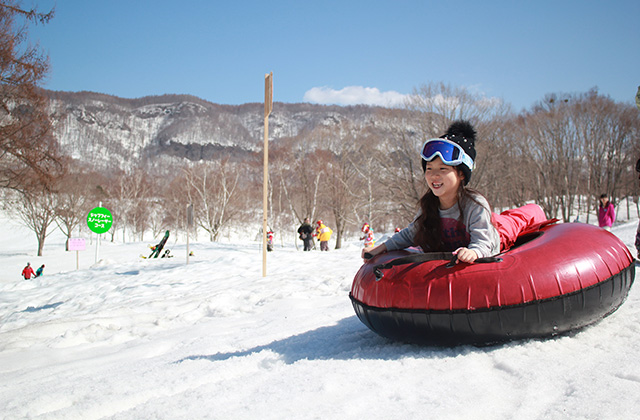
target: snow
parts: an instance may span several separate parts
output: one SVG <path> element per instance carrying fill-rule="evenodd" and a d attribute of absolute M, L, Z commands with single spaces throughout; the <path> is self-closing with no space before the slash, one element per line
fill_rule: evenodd
<path fill-rule="evenodd" d="M 262 277 L 260 244 L 252 241 L 202 242 L 190 243 L 195 254 L 186 265 L 186 246 L 172 236 L 167 244 L 175 258 L 146 260 L 139 257 L 151 242 L 121 244 L 102 241 L 96 257 L 95 239 L 80 253 L 76 270 L 76 252 L 66 252 L 59 231 L 47 239 L 43 257 L 35 257 L 35 236 L 8 219 L 1 217 L 0 246 L 0 382 L 0 405 L 3 419 L 417 419 L 624 419 L 640 418 L 640 293 L 636 285 L 620 309 L 600 322 L 572 335 L 542 340 L 529 340 L 485 347 L 466 346 L 443 348 L 389 342 L 370 331 L 356 318 L 348 296 L 353 277 L 361 264 L 359 241 L 348 242 L 342 250 L 303 252 L 287 242 L 268 255 L 267 277 Z M 637 218 L 614 225 L 613 232 L 633 251 Z M 45 276 L 27 282 L 19 274 L 28 260 L 35 269 L 45 263 Z"/>

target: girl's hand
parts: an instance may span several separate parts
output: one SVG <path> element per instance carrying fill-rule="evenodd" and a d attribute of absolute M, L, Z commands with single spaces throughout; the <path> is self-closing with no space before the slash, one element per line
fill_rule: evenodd
<path fill-rule="evenodd" d="M 361 257 L 365 263 L 369 259 L 365 258 L 365 253 L 369 253 L 373 257 L 387 251 L 385 243 L 372 248 L 370 247 L 364 248 L 361 253 Z"/>
<path fill-rule="evenodd" d="M 473 263 L 478 257 L 475 251 L 469 249 L 464 247 L 462 247 L 453 252 L 454 253 L 452 254 L 457 256 L 457 262 Z"/>

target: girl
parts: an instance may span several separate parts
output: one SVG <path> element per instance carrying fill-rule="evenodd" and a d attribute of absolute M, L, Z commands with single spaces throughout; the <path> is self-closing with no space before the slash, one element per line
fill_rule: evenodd
<path fill-rule="evenodd" d="M 610 202 L 608 196 L 605 194 L 601 194 L 599 201 L 600 201 L 599 208 L 598 216 L 599 226 L 605 230 L 610 231 L 613 224 L 615 220 L 615 212 L 614 205 Z"/>
<path fill-rule="evenodd" d="M 412 246 L 420 246 L 424 251 L 453 252 L 457 257 L 458 262 L 472 263 L 478 258 L 494 255 L 512 246 L 519 233 L 526 227 L 547 220 L 540 206 L 533 204 L 499 214 L 492 214 L 487 201 L 479 192 L 466 187 L 471 177 L 476 156 L 475 145 L 475 130 L 468 121 L 456 121 L 450 126 L 445 134 L 439 138 L 427 140 L 422 147 L 422 165 L 429 190 L 420 200 L 420 211 L 414 221 L 406 228 L 397 233 L 385 242 L 373 248 L 365 248 L 362 255 L 367 252 L 374 256 L 388 251 L 406 248 Z"/>
<path fill-rule="evenodd" d="M 375 245 L 374 232 L 373 230 L 368 223 L 365 222 L 362 227 L 361 230 L 364 235 L 364 236 L 359 239 L 364 241 L 364 248 L 370 248 L 374 246 Z"/>

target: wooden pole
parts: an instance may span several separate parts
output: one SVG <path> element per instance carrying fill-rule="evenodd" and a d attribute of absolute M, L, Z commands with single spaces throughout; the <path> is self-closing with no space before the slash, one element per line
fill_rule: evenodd
<path fill-rule="evenodd" d="M 262 276 L 266 278 L 267 248 L 267 237 L 268 197 L 268 135 L 269 131 L 268 126 L 268 118 L 272 110 L 273 88 L 273 72 L 265 75 L 265 92 L 264 115 L 264 147 L 263 170 L 263 219 L 262 234 L 263 242 L 262 246 L 263 254 L 263 259 Z"/>
<path fill-rule="evenodd" d="M 99 250 L 100 238 L 100 234 L 96 233 L 96 242 L 95 259 L 95 263 L 97 263 L 99 258 Z M 102 207 L 102 203 L 101 200 L 99 203 L 99 207 Z"/>
<path fill-rule="evenodd" d="M 189 264 L 190 251 L 190 247 L 189 238 L 191 227 L 193 223 L 193 205 L 194 204 L 190 203 L 186 205 L 186 226 L 187 224 L 186 233 L 186 264 Z"/>

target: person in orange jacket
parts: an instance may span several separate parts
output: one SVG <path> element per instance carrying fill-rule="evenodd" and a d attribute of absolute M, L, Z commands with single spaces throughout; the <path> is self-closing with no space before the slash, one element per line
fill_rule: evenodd
<path fill-rule="evenodd" d="M 320 247 L 321 251 L 329 251 L 328 242 L 331 238 L 332 230 L 324 224 L 322 220 L 317 220 L 316 234 L 320 243 Z"/>

